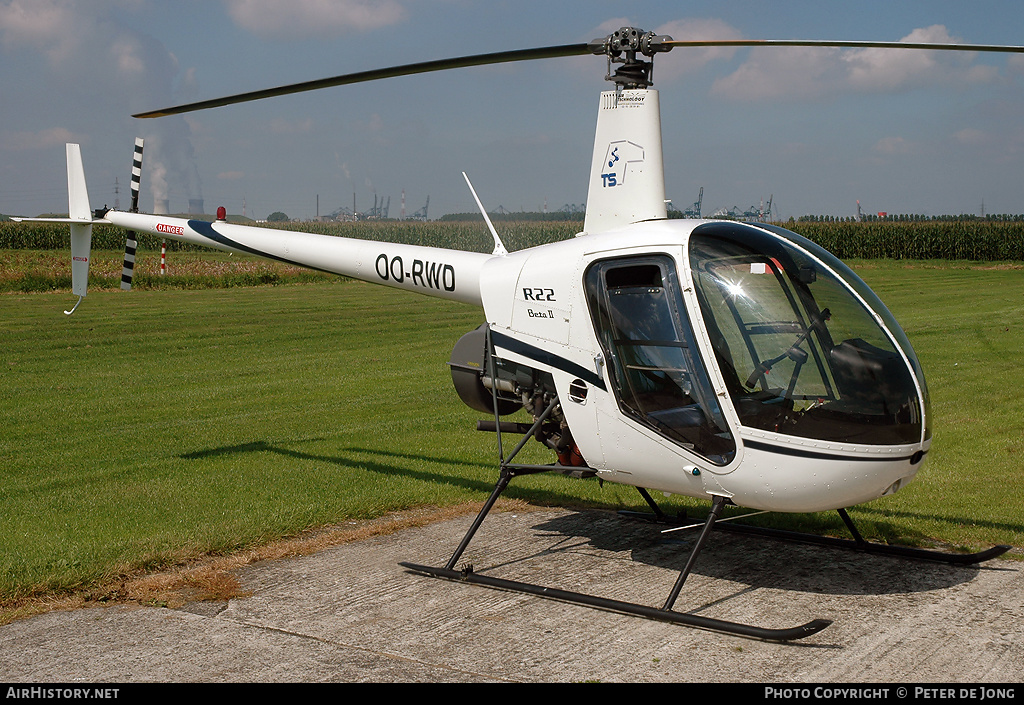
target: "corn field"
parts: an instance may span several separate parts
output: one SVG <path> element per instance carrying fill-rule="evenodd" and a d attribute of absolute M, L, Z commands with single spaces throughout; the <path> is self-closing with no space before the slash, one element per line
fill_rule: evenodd
<path fill-rule="evenodd" d="M 935 220 L 912 222 L 879 222 L 787 223 L 786 227 L 817 243 L 842 259 L 889 259 L 997 261 L 1024 260 L 1024 223 L 974 220 L 946 221 Z"/>
<path fill-rule="evenodd" d="M 364 221 L 356 223 L 332 223 L 310 222 L 272 224 L 275 229 L 309 232 L 328 235 L 489 253 L 493 248 L 493 241 L 483 222 Z M 68 226 L 58 223 L 34 223 L 0 222 L 0 249 L 65 250 L 69 248 Z M 501 237 L 508 250 L 517 250 L 572 237 L 581 229 L 581 222 L 544 222 L 502 222 Z M 122 227 L 103 226 L 94 228 L 92 246 L 94 250 L 124 250 L 126 233 Z M 145 251 L 159 251 L 162 240 L 155 235 L 139 234 L 138 249 Z M 200 246 L 168 240 L 167 251 L 174 252 L 207 250 Z"/>
<path fill-rule="evenodd" d="M 970 220 L 954 221 L 935 220 L 910 222 L 787 222 L 786 227 L 816 242 L 842 259 L 881 259 L 1007 261 L 1024 261 L 1024 222 Z M 492 240 L 483 222 L 438 221 L 434 222 L 379 221 L 351 223 L 296 223 L 274 224 L 279 229 L 312 232 L 338 236 L 485 252 L 492 250 Z M 69 246 L 68 228 L 61 224 L 0 222 L 0 250 L 67 250 Z M 583 225 L 577 221 L 523 221 L 500 223 L 500 234 L 507 248 L 512 251 L 572 237 Z M 124 248 L 125 234 L 122 228 L 101 227 L 94 229 L 92 249 L 118 251 Z M 160 250 L 161 240 L 153 235 L 140 235 L 140 250 Z M 168 240 L 168 251 L 201 251 L 206 248 Z"/>

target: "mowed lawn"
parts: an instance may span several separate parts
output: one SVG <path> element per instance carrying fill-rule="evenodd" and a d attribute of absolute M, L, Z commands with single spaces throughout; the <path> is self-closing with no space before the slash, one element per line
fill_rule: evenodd
<path fill-rule="evenodd" d="M 495 436 L 474 430 L 479 413 L 464 407 L 455 394 L 446 363 L 457 339 L 483 321 L 481 309 L 360 283 L 338 281 L 334 283 L 190 291 L 92 292 L 72 317 L 62 314 L 75 299 L 68 294 L 0 295 L 0 547 L 0 598 L 83 585 L 141 566 L 157 567 L 207 552 L 229 552 L 320 525 L 417 506 L 457 504 L 486 498 L 498 474 Z M 562 477 L 526 479 L 507 494 L 553 503 L 578 502 L 588 494 L 613 503 L 636 494 L 624 487 L 605 492 Z M 529 457 L 547 463 L 553 459 L 540 446 Z"/>
<path fill-rule="evenodd" d="M 446 363 L 457 338 L 483 321 L 480 309 L 340 279 L 327 283 L 190 291 L 92 292 L 72 317 L 61 313 L 74 302 L 70 294 L 0 294 L 0 600 L 97 583 L 140 568 L 156 568 L 207 553 L 226 553 L 315 527 L 417 506 L 457 504 L 485 499 L 497 477 L 495 437 L 473 430 L 479 414 L 463 406 L 453 391 Z M 867 261 L 857 268 L 904 324 L 922 360 L 932 397 L 935 445 L 916 481 L 896 494 L 850 511 L 870 538 L 912 543 L 943 542 L 954 546 L 1023 545 L 1024 456 L 1024 269 Z M 634 488 L 541 474 L 515 481 L 507 494 L 536 502 L 568 505 L 641 506 Z M 771 516 L 776 526 L 842 533 L 834 516 Z M 696 500 L 671 498 L 667 507 L 700 506 Z M 537 446 L 528 457 L 550 463 L 550 455 Z"/>

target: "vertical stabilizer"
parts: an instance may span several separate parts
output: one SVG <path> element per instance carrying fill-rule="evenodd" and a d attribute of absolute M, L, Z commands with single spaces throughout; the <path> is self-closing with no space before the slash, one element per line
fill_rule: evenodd
<path fill-rule="evenodd" d="M 72 281 L 72 290 L 74 295 L 81 297 L 86 296 L 89 271 L 89 264 L 91 245 L 92 224 L 85 224 L 71 223 Z"/>
<path fill-rule="evenodd" d="M 80 149 L 80 145 L 68 143 L 66 147 L 69 202 L 69 218 L 73 220 L 80 220 L 91 222 L 92 218 L 87 190 L 86 182 Z"/>
<path fill-rule="evenodd" d="M 72 286 L 73 294 L 79 297 L 79 302 L 86 296 L 91 252 L 92 217 L 89 202 L 83 164 L 79 145 L 68 143 L 66 147 L 69 202 L 69 214 L 71 237 L 72 265 Z M 66 311 L 69 315 L 77 308 L 78 303 L 70 311 Z"/>
<path fill-rule="evenodd" d="M 659 96 L 657 91 L 649 89 L 603 91 L 599 110 L 583 235 L 597 233 L 639 221 L 667 218 L 665 195 Z"/>

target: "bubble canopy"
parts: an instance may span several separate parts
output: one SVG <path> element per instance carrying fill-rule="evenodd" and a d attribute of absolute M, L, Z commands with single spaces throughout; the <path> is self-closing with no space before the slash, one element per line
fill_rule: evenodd
<path fill-rule="evenodd" d="M 927 393 L 919 362 L 902 328 L 870 288 L 840 260 L 809 240 L 776 226 L 711 223 L 695 227 L 688 244 L 690 274 L 714 355 L 741 425 L 800 438 L 865 445 L 900 445 L 920 443 L 929 438 Z"/>

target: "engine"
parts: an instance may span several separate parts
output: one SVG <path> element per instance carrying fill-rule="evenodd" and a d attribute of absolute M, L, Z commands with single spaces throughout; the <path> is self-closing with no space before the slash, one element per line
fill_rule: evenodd
<path fill-rule="evenodd" d="M 478 429 L 492 431 L 500 429 L 502 433 L 528 433 L 534 424 L 500 421 L 498 417 L 511 415 L 523 408 L 532 418 L 534 423 L 558 397 L 553 378 L 550 373 L 492 356 L 487 341 L 488 325 L 484 324 L 465 335 L 455 345 L 449 362 L 453 383 L 460 398 L 470 408 L 492 415 L 495 419 L 478 422 Z M 534 433 L 535 440 L 556 452 L 561 465 L 579 467 L 587 466 L 575 443 L 563 414 L 560 402 L 556 402 L 552 411 Z"/>

